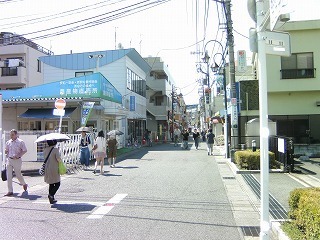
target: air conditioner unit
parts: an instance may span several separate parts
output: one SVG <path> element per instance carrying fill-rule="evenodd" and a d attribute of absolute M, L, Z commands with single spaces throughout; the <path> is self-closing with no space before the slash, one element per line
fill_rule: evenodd
<path fill-rule="evenodd" d="M 316 106 L 320 107 L 318 106 L 320 106 L 320 101 L 316 101 Z"/>

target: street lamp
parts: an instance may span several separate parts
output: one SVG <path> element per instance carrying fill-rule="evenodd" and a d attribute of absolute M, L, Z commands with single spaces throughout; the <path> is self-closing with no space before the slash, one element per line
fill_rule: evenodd
<path fill-rule="evenodd" d="M 225 67 L 226 66 L 222 67 L 223 71 L 223 80 L 224 98 L 224 112 L 225 110 L 224 117 L 225 118 L 224 125 L 224 136 L 225 154 L 226 158 L 229 158 L 229 153 L 228 134 L 228 109 L 227 102 L 226 83 L 226 76 Z M 212 71 L 216 73 L 216 74 L 220 74 L 220 71 L 218 71 L 222 68 L 215 62 L 213 63 L 216 65 L 212 66 L 211 67 Z M 214 57 L 218 54 L 220 54 L 222 56 L 222 60 L 225 65 L 225 59 L 222 53 L 216 53 L 214 56 Z"/>
<path fill-rule="evenodd" d="M 205 64 L 206 62 L 207 68 L 207 72 L 205 73 L 206 77 L 206 84 L 208 87 L 209 88 L 205 90 L 205 103 L 207 103 L 209 107 L 209 117 L 210 119 L 212 115 L 211 110 L 210 101 L 211 103 L 211 90 L 210 81 L 209 68 L 209 64 L 210 58 L 207 51 L 205 51 L 205 54 L 203 58 L 202 59 Z M 208 128 L 210 128 L 210 124 L 208 120 Z M 205 120 L 207 120 L 206 118 Z"/>
<path fill-rule="evenodd" d="M 89 60 L 90 59 L 95 58 L 96 60 L 96 72 L 99 72 L 99 60 L 103 57 L 105 56 L 102 54 L 96 54 L 94 55 L 88 55 Z"/>

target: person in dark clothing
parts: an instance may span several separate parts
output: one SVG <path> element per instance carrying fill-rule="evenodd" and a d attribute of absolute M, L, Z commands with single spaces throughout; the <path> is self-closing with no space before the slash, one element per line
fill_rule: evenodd
<path fill-rule="evenodd" d="M 198 150 L 199 145 L 200 133 L 196 130 L 198 129 L 194 129 L 193 136 L 193 137 L 195 144 L 196 149 Z"/>
<path fill-rule="evenodd" d="M 208 151 L 208 155 L 213 155 L 213 147 L 215 135 L 212 133 L 212 129 L 210 129 L 208 134 L 207 135 L 207 141 Z"/>
<path fill-rule="evenodd" d="M 206 131 L 204 130 L 201 131 L 202 141 L 205 142 L 206 140 Z"/>
<path fill-rule="evenodd" d="M 183 149 L 188 149 L 188 144 L 189 132 L 186 130 L 184 130 L 182 134 L 183 138 L 182 150 Z"/>

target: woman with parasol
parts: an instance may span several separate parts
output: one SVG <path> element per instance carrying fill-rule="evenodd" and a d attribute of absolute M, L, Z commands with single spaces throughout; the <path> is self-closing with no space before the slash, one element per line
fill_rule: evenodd
<path fill-rule="evenodd" d="M 48 197 L 50 204 L 53 204 L 57 202 L 54 197 L 60 186 L 60 182 L 61 180 L 59 172 L 59 162 L 62 161 L 60 155 L 59 150 L 56 146 L 57 142 L 61 142 L 69 140 L 71 138 L 64 134 L 56 133 L 48 133 L 50 134 L 43 135 L 38 138 L 35 142 L 35 143 L 46 142 L 48 145 L 44 150 L 43 152 L 45 160 L 45 164 L 44 181 L 49 184 L 49 192 Z"/>
<path fill-rule="evenodd" d="M 45 167 L 44 181 L 49 184 L 49 193 L 48 197 L 50 204 L 53 204 L 57 202 L 54 197 L 60 186 L 60 182 L 61 180 L 59 172 L 59 162 L 62 161 L 59 153 L 59 149 L 57 147 L 56 149 L 57 140 L 47 140 L 48 148 L 47 146 L 44 150 L 44 157 L 46 158 L 48 157 Z"/>

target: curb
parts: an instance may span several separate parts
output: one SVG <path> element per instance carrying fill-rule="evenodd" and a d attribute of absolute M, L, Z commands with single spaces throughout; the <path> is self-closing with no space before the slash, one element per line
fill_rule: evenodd
<path fill-rule="evenodd" d="M 272 239 L 275 240 L 290 240 L 290 238 L 285 234 L 281 228 L 281 222 L 285 222 L 283 221 L 275 220 L 271 220 L 270 223 L 270 234 L 272 235 Z M 236 164 L 232 163 L 230 158 L 225 160 L 229 166 L 234 174 L 249 174 L 258 173 L 261 171 L 259 170 L 239 170 L 236 165 Z M 269 173 L 282 173 L 284 172 L 280 169 L 275 169 L 277 170 L 270 170 Z"/>
<path fill-rule="evenodd" d="M 278 240 L 290 240 L 290 238 L 285 234 L 281 228 L 281 222 L 286 222 L 284 221 L 271 220 L 271 231 L 273 239 Z"/>

